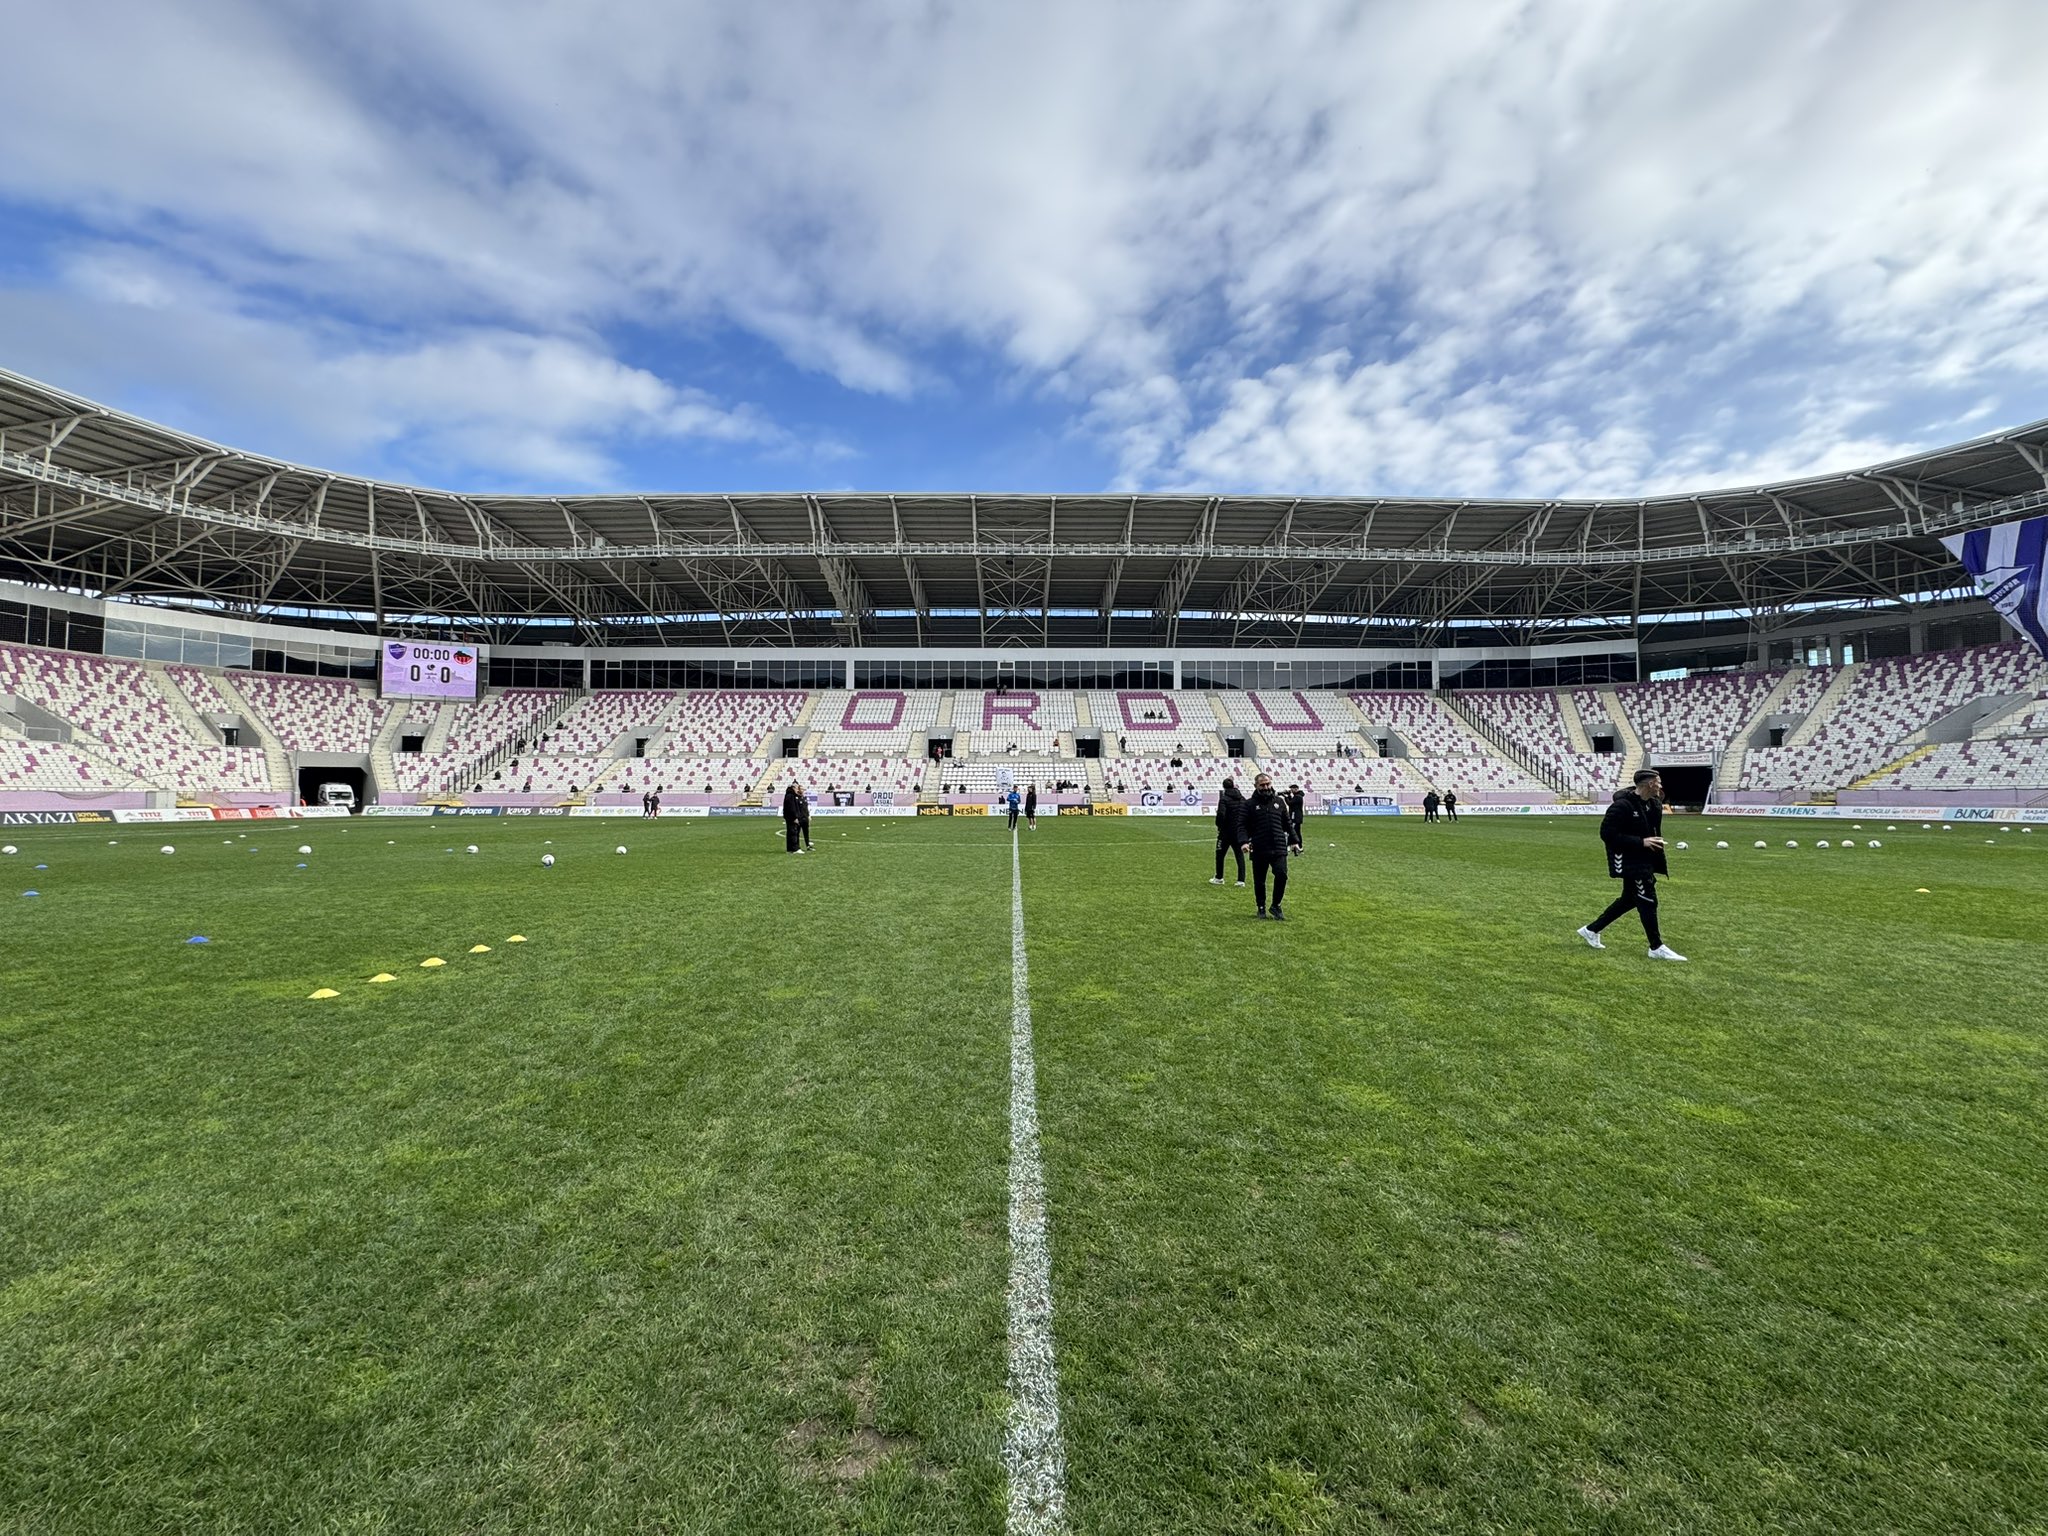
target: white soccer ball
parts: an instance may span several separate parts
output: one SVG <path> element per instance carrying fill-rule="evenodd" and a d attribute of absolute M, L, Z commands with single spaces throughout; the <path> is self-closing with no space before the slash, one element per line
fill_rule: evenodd
<path fill-rule="evenodd" d="M 1827 849 L 1830 845 L 1827 840 L 1818 840 L 1815 845 L 1817 849 Z"/>
<path fill-rule="evenodd" d="M 1987 845 L 1995 845 L 1995 838 L 1988 838 L 1984 840 Z"/>
<path fill-rule="evenodd" d="M 1873 839 L 1868 841 L 1867 847 L 1871 849 L 1877 849 L 1883 846 L 1880 841 Z"/>
<path fill-rule="evenodd" d="M 1841 843 L 1842 848 L 1853 848 L 1857 846 L 1854 841 L 1845 839 Z"/>
<path fill-rule="evenodd" d="M 1675 844 L 1676 849 L 1682 851 L 1687 850 L 1689 846 L 1687 842 L 1680 841 Z"/>
<path fill-rule="evenodd" d="M 1931 824 L 1922 822 L 1921 827 L 1922 830 L 1932 830 Z"/>
<path fill-rule="evenodd" d="M 1941 828 L 1944 832 L 1951 832 L 1955 829 L 1952 825 L 1944 823 Z"/>
<path fill-rule="evenodd" d="M 1799 843 L 1795 840 L 1787 840 L 1785 847 L 1795 849 L 1799 847 Z"/>
<path fill-rule="evenodd" d="M 466 853 L 473 855 L 479 852 L 478 845 L 466 845 Z"/>
<path fill-rule="evenodd" d="M 624 855 L 629 851 L 625 845 L 620 845 L 615 848 L 615 853 L 619 855 Z"/>
<path fill-rule="evenodd" d="M 15 845 L 10 844 L 0 847 L 0 855 L 11 856 L 18 854 L 18 849 Z"/>
<path fill-rule="evenodd" d="M 313 849 L 308 845 L 300 845 L 296 851 L 301 855 L 310 855 Z"/>
<path fill-rule="evenodd" d="M 1852 829 L 1855 830 L 1862 830 L 1861 823 L 1857 824 L 1853 824 Z"/>
<path fill-rule="evenodd" d="M 1758 849 L 1763 849 L 1768 845 L 1762 839 L 1755 842 L 1753 846 Z"/>
<path fill-rule="evenodd" d="M 1716 848 L 1722 850 L 1728 849 L 1730 845 L 1726 840 L 1716 841 Z"/>
<path fill-rule="evenodd" d="M 164 855 L 169 855 L 174 854 L 175 850 L 174 846 L 170 845 L 163 845 L 160 849 L 160 853 Z"/>
<path fill-rule="evenodd" d="M 555 856 L 550 853 L 542 855 L 541 862 L 543 867 L 549 868 L 553 867 L 555 860 Z"/>
<path fill-rule="evenodd" d="M 1898 830 L 1895 824 L 1888 824 L 1885 830 L 1889 832 Z"/>

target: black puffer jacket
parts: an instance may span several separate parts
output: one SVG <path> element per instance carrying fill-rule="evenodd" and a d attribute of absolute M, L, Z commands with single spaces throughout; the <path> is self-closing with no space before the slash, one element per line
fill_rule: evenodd
<path fill-rule="evenodd" d="M 1286 855 L 1295 844 L 1291 812 L 1285 800 L 1272 790 L 1258 791 L 1242 802 L 1235 842 L 1241 846 L 1248 844 L 1255 853 L 1269 856 Z"/>
<path fill-rule="evenodd" d="M 1627 789 L 1617 792 L 1604 815 L 1600 830 L 1607 857 L 1608 871 L 1612 878 L 1668 873 L 1668 864 L 1663 849 L 1645 847 L 1645 838 L 1661 837 L 1662 804 Z"/>
<path fill-rule="evenodd" d="M 787 823 L 800 827 L 808 818 L 808 812 L 798 788 L 792 784 L 786 787 L 781 808 L 782 819 Z"/>
<path fill-rule="evenodd" d="M 1215 815 L 1215 823 L 1220 836 L 1233 842 L 1238 841 L 1238 827 L 1245 798 L 1233 782 L 1223 786 Z"/>

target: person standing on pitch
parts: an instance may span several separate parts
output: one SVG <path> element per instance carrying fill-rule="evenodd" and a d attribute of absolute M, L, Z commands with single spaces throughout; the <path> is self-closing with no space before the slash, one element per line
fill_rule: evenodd
<path fill-rule="evenodd" d="M 1444 812 L 1448 821 L 1454 823 L 1458 820 L 1456 809 L 1458 802 L 1458 798 L 1454 790 L 1445 790 L 1442 803 Z"/>
<path fill-rule="evenodd" d="M 802 795 L 795 782 L 786 786 L 780 813 L 785 823 L 785 845 L 787 854 L 796 854 L 802 851 L 799 846 L 799 839 L 802 834 L 805 814 Z"/>
<path fill-rule="evenodd" d="M 1682 962 L 1687 959 L 1662 942 L 1655 882 L 1657 875 L 1668 873 L 1665 839 L 1661 836 L 1662 800 L 1661 776 L 1656 769 L 1645 768 L 1636 772 L 1632 788 L 1618 791 L 1604 815 L 1601 828 L 1610 877 L 1623 881 L 1622 892 L 1594 922 L 1576 931 L 1592 948 L 1605 949 L 1600 932 L 1632 909 L 1638 911 L 1649 944 L 1648 957 L 1654 960 Z"/>
<path fill-rule="evenodd" d="M 1035 782 L 1027 788 L 1024 804 L 1024 814 L 1027 828 L 1034 831 L 1036 827 L 1036 815 L 1038 795 Z"/>
<path fill-rule="evenodd" d="M 798 828 L 802 841 L 804 853 L 813 851 L 810 833 L 811 820 L 810 805 L 810 798 L 807 790 L 799 787 L 797 792 L 796 803 L 798 818 Z"/>
<path fill-rule="evenodd" d="M 1241 805 L 1237 835 L 1240 850 L 1251 855 L 1254 893 L 1259 919 L 1268 917 L 1267 877 L 1270 870 L 1273 882 L 1270 916 L 1277 920 L 1285 920 L 1282 904 L 1288 881 L 1288 854 L 1300 850 L 1293 837 L 1292 819 L 1285 801 L 1274 791 L 1270 776 L 1262 772 L 1255 776 L 1253 795 Z"/>
<path fill-rule="evenodd" d="M 1210 884 L 1225 884 L 1224 867 L 1226 848 L 1235 854 L 1237 874 L 1236 884 L 1240 889 L 1246 885 L 1246 855 L 1238 844 L 1239 830 L 1244 798 L 1235 783 L 1234 777 L 1226 777 L 1223 782 L 1215 818 L 1217 833 L 1215 856 L 1215 875 Z"/>
<path fill-rule="evenodd" d="M 1291 841 L 1298 855 L 1305 847 L 1302 834 L 1305 815 L 1305 795 L 1299 784 L 1291 784 L 1284 798 L 1289 810 L 1291 825 Z"/>
<path fill-rule="evenodd" d="M 1014 831 L 1018 826 L 1021 804 L 1021 797 L 1013 783 L 1003 800 L 1007 809 L 1007 829 Z"/>
<path fill-rule="evenodd" d="M 1425 822 L 1434 822 L 1438 820 L 1438 809 L 1440 802 L 1439 796 L 1435 790 L 1431 789 L 1425 795 L 1422 802 Z"/>

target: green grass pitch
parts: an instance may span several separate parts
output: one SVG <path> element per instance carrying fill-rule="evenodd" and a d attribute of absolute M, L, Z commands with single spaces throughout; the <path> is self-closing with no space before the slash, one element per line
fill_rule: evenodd
<path fill-rule="evenodd" d="M 402 822 L 1 830 L 0 1057 L 0 1530 L 11 1532 L 994 1532 L 1003 1529 L 1012 844 L 1000 821 L 817 820 L 815 856 L 785 857 L 772 821 Z M 1045 819 L 1021 848 L 1071 1527 L 1082 1532 L 2038 1532 L 2048 1528 L 2048 985 L 2042 971 L 2048 833 L 1688 820 L 1664 908 L 1683 967 L 1648 963 L 1632 916 L 1594 954 L 1572 936 L 1610 897 L 1591 821 L 1468 820 L 1315 820 L 1281 926 L 1252 921 L 1247 892 L 1210 886 L 1208 831 L 1194 821 Z M 1876 831 L 1883 850 L 1811 847 Z"/>

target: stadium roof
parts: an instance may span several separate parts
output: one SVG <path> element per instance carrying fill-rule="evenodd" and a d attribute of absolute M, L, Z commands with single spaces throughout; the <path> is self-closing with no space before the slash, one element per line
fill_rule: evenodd
<path fill-rule="evenodd" d="M 1441 643 L 1455 625 L 1480 625 L 1520 644 L 1581 632 L 1590 618 L 1626 631 L 1659 614 L 1733 610 L 1758 621 L 1813 605 L 1875 605 L 1961 586 L 1938 536 L 2048 506 L 2048 420 L 1868 469 L 1771 485 L 1624 500 L 1497 501 L 1359 497 L 875 493 L 467 495 L 342 476 L 210 443 L 0 370 L 0 576 L 127 599 L 212 605 L 247 614 L 359 614 L 384 629 L 449 615 L 503 641 L 552 622 L 586 643 L 1168 645 L 1421 645 Z"/>

